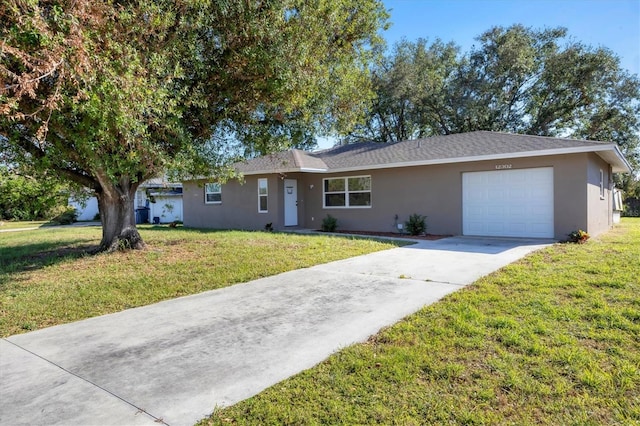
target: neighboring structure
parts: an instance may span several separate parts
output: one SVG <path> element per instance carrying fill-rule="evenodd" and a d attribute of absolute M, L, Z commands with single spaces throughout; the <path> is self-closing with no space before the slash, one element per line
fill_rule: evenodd
<path fill-rule="evenodd" d="M 155 178 L 146 181 L 141 184 L 136 193 L 136 198 L 134 204 L 136 210 L 148 208 L 148 223 L 168 223 L 176 221 L 182 221 L 183 215 L 183 191 L 181 183 L 168 182 L 165 178 Z M 144 219 L 137 222 L 147 222 Z"/>
<path fill-rule="evenodd" d="M 76 199 L 75 197 L 71 197 L 68 202 L 71 207 L 75 208 L 77 214 L 76 219 L 79 221 L 88 221 L 99 220 L 98 211 L 99 211 L 98 206 L 97 197 L 90 197 L 86 199 Z"/>
<path fill-rule="evenodd" d="M 338 219 L 338 229 L 385 232 L 396 232 L 412 213 L 427 215 L 428 232 L 434 234 L 548 238 L 563 239 L 572 231 L 582 229 L 593 235 L 609 230 L 613 223 L 613 173 L 630 172 L 630 166 L 615 144 L 598 142 L 479 131 L 389 144 L 363 143 L 348 145 L 313 153 L 292 150 L 249 160 L 236 166 L 244 176 L 244 182 L 230 181 L 222 186 L 213 180 L 184 181 L 184 224 L 188 227 L 262 229 L 269 223 L 275 230 L 293 227 L 319 229 L 323 218 L 329 214 Z"/>
<path fill-rule="evenodd" d="M 136 211 L 136 223 L 168 223 L 176 221 L 182 221 L 183 212 L 182 193 L 182 184 L 169 182 L 164 178 L 153 178 L 142 183 L 136 192 L 134 203 L 134 207 Z M 80 201 L 71 198 L 68 203 L 73 207 L 75 207 L 78 214 L 78 220 L 85 221 L 94 220 L 98 214 L 98 205 L 96 197 L 90 197 L 86 200 Z"/>

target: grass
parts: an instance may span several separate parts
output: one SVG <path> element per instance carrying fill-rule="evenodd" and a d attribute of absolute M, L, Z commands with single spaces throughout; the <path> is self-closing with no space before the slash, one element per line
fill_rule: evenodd
<path fill-rule="evenodd" d="M 98 227 L 78 228 L 47 228 L 29 231 L 0 233 L 0 336 L 6 336 L 149 304 L 168 299 L 223 287 L 291 270 L 393 247 L 392 244 L 363 239 L 256 232 L 191 230 L 180 228 L 141 226 L 140 231 L 149 247 L 144 251 L 119 252 L 94 256 L 84 254 L 99 244 L 101 231 Z"/>
<path fill-rule="evenodd" d="M 0 221 L 0 231 L 4 230 L 15 229 L 34 228 L 38 228 L 43 226 L 47 226 L 51 223 L 48 221 Z"/>
<path fill-rule="evenodd" d="M 609 233 L 582 245 L 558 244 L 533 254 L 428 307 L 371 337 L 368 342 L 346 348 L 315 367 L 280 383 L 249 399 L 227 408 L 217 410 L 199 425 L 318 424 L 392 424 L 405 425 L 440 424 L 561 424 L 565 425 L 640 424 L 640 219 L 623 219 L 622 223 Z"/>

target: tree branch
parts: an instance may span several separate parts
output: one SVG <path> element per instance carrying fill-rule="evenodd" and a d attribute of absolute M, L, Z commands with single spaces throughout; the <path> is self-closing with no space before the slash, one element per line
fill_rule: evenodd
<path fill-rule="evenodd" d="M 86 187 L 95 190 L 100 190 L 100 185 L 96 180 L 87 175 L 75 170 L 57 165 L 51 165 L 51 167 L 54 171 L 66 177 L 66 178 Z M 35 144 L 30 136 L 26 134 L 22 128 L 18 130 L 20 136 L 15 142 L 24 151 L 31 155 L 36 159 L 40 160 L 46 158 L 46 153 Z"/>

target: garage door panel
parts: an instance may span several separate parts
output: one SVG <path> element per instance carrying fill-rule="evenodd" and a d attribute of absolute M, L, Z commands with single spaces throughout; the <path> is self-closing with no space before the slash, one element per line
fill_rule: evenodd
<path fill-rule="evenodd" d="M 549 214 L 550 206 L 546 204 L 542 204 L 540 205 L 534 205 L 530 207 L 530 211 L 532 216 L 540 218 L 542 218 L 547 221 L 552 219 L 552 215 Z"/>
<path fill-rule="evenodd" d="M 495 202 L 499 202 L 505 198 L 504 190 L 500 188 L 497 188 L 493 189 L 489 189 L 487 192 L 487 197 L 489 201 Z"/>
<path fill-rule="evenodd" d="M 468 235 L 524 237 L 539 237 L 550 238 L 554 236 L 553 224 L 554 220 L 553 207 L 553 168 L 505 170 L 463 173 L 463 234 Z"/>
<path fill-rule="evenodd" d="M 500 217 L 504 215 L 505 211 L 504 207 L 500 206 L 488 206 L 486 210 L 486 213 L 490 216 L 496 217 Z"/>
<path fill-rule="evenodd" d="M 521 206 L 511 206 L 509 209 L 509 215 L 514 218 L 514 221 L 517 221 L 517 218 L 519 218 L 526 214 L 526 210 L 524 206 L 520 205 Z"/>
<path fill-rule="evenodd" d="M 547 222 L 542 221 L 540 222 L 534 222 L 530 224 L 531 230 L 535 233 L 539 234 L 541 233 L 545 233 L 547 229 Z"/>
<path fill-rule="evenodd" d="M 469 235 L 481 235 L 480 233 L 483 231 L 484 227 L 484 223 L 476 222 L 470 222 L 469 224 L 468 222 Z"/>
<path fill-rule="evenodd" d="M 508 232 L 512 234 L 523 234 L 527 232 L 527 224 L 522 222 L 518 223 L 514 222 L 509 224 L 508 228 Z"/>
<path fill-rule="evenodd" d="M 476 202 L 483 202 L 486 198 L 485 194 L 479 189 L 475 191 L 471 190 L 465 193 L 465 197 L 468 201 L 469 203 Z"/>
<path fill-rule="evenodd" d="M 491 185 L 497 185 L 502 183 L 503 179 L 503 177 L 501 176 L 494 175 L 492 176 L 487 176 L 487 179 L 483 181 L 485 182 L 483 183 L 487 183 Z"/>
<path fill-rule="evenodd" d="M 480 175 L 476 175 L 472 176 L 469 176 L 468 179 L 468 185 L 472 186 L 475 185 L 481 185 L 485 183 L 484 180 L 485 179 L 484 176 Z"/>
<path fill-rule="evenodd" d="M 487 225 L 487 230 L 493 234 L 500 234 L 505 232 L 505 224 L 501 222 L 488 222 Z"/>
<path fill-rule="evenodd" d="M 530 192 L 531 196 L 530 198 L 533 198 L 539 201 L 547 200 L 548 194 L 548 189 L 545 184 L 544 188 L 539 187 L 535 188 L 532 188 Z M 538 185 L 541 183 L 532 183 L 532 185 Z"/>

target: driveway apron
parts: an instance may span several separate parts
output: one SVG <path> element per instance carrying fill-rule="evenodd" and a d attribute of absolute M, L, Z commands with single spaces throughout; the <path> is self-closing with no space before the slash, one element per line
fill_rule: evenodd
<path fill-rule="evenodd" d="M 190 425 L 207 416 L 216 408 L 237 403 L 288 377 L 313 366 L 344 346 L 363 341 L 381 329 L 535 250 L 548 245 L 550 241 L 454 237 L 435 241 L 423 241 L 412 245 L 293 271 L 243 284 L 10 337 L 0 340 L 0 424 L 131 425 L 151 424 Z"/>

